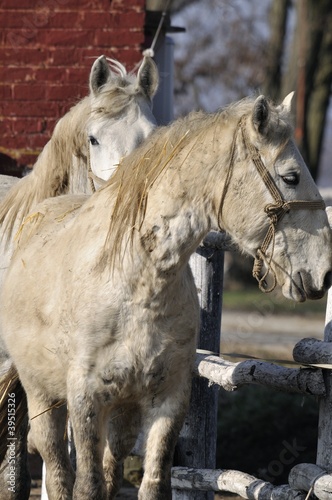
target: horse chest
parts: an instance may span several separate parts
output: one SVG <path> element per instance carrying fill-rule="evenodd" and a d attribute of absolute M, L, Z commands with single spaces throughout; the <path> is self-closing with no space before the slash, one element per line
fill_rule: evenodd
<path fill-rule="evenodd" d="M 138 352 L 134 352 L 128 345 L 120 345 L 104 350 L 99 355 L 93 370 L 94 390 L 100 396 L 103 403 L 107 405 L 115 403 L 125 400 L 136 401 L 141 400 L 143 395 L 158 393 L 167 379 L 169 372 L 169 368 L 167 360 L 168 356 L 168 351 L 167 349 L 156 352 L 141 348 Z"/>
<path fill-rule="evenodd" d="M 162 320 L 159 326 L 157 320 L 153 324 L 154 330 L 149 323 L 144 323 L 142 318 L 138 319 L 127 324 L 127 331 L 112 340 L 110 344 L 100 347 L 93 356 L 94 361 L 91 375 L 93 392 L 99 394 L 103 404 L 108 405 L 125 400 L 138 402 L 147 398 L 151 401 L 153 397 L 167 392 L 167 387 L 171 384 L 176 383 L 177 376 L 183 368 L 187 369 L 195 351 L 196 324 L 186 326 L 186 336 L 176 335 L 177 330 L 170 332 Z"/>

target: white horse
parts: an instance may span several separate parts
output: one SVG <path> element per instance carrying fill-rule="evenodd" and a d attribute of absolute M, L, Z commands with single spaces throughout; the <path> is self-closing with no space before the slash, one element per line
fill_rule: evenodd
<path fill-rule="evenodd" d="M 121 160 L 142 142 L 156 126 L 155 118 L 152 113 L 152 99 L 158 87 L 158 71 L 152 59 L 145 57 L 136 75 L 128 74 L 124 66 L 119 62 L 100 56 L 94 63 L 91 69 L 89 81 L 90 93 L 70 110 L 57 124 L 51 138 L 38 158 L 30 175 L 20 180 L 7 176 L 0 176 L 1 183 L 0 200 L 0 250 L 1 254 L 0 279 L 0 289 L 12 254 L 13 238 L 23 219 L 38 202 L 50 197 L 55 197 L 65 193 L 83 193 L 90 194 L 110 177 Z M 10 366 L 10 361 L 0 339 L 0 371 L 5 372 Z M 17 459 L 17 494 L 15 498 L 23 498 L 23 493 L 18 487 L 20 466 Z M 8 492 L 9 498 L 15 497 Z"/>
<path fill-rule="evenodd" d="M 66 196 L 44 201 L 24 222 L 17 248 L 3 288 L 0 319 L 4 341 L 13 360 L 21 382 L 27 394 L 29 417 L 38 448 L 46 464 L 46 484 L 50 500 L 99 500 L 114 498 L 118 489 L 121 464 L 132 448 L 139 430 L 144 429 L 146 437 L 145 472 L 139 491 L 139 500 L 162 500 L 171 498 L 170 474 L 174 447 L 188 406 L 199 319 L 199 309 L 195 284 L 187 261 L 209 230 L 226 230 L 242 249 L 255 257 L 255 275 L 264 290 L 267 271 L 271 272 L 287 297 L 297 301 L 322 297 L 331 282 L 332 256 L 332 237 L 322 199 L 292 139 L 288 119 L 290 98 L 276 108 L 261 96 L 239 102 L 216 114 L 197 113 L 154 132 L 144 144 L 123 161 L 106 186 L 84 201 L 82 197 Z M 64 439 L 65 407 L 56 408 L 67 401 L 77 453 L 77 475 L 71 469 Z M 1 429 L 7 425 L 7 405 L 4 397 L 1 414 Z M 110 468 L 103 472 L 105 441 L 109 446 L 106 454 Z"/>

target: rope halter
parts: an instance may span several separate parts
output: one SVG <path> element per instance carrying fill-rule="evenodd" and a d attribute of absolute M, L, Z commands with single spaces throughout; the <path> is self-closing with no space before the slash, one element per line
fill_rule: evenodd
<path fill-rule="evenodd" d="M 271 175 L 264 164 L 257 148 L 250 141 L 246 126 L 244 115 L 238 122 L 231 146 L 230 162 L 222 195 L 218 217 L 218 223 L 220 227 L 222 209 L 234 167 L 235 159 L 235 149 L 238 132 L 241 131 L 241 133 L 244 145 L 248 152 L 249 159 L 252 161 L 269 192 L 274 200 L 274 203 L 270 203 L 265 206 L 264 210 L 269 219 L 269 227 L 261 245 L 257 250 L 252 271 L 253 277 L 257 280 L 260 290 L 266 293 L 271 292 L 275 288 L 277 283 L 275 271 L 271 267 L 274 249 L 276 229 L 277 225 L 289 210 L 325 210 L 325 204 L 322 199 L 317 201 L 305 200 L 296 200 L 286 201 L 283 197 Z M 271 271 L 273 277 L 273 281 L 270 287 L 267 286 L 266 278 Z M 272 246 L 271 256 L 268 259 L 266 254 L 271 242 Z M 265 262 L 266 270 L 263 274 L 263 266 Z"/>

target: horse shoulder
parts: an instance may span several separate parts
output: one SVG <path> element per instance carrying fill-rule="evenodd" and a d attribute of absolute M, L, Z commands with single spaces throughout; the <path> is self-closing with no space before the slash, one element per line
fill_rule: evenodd
<path fill-rule="evenodd" d="M 53 226 L 59 226 L 65 219 L 66 222 L 76 215 L 77 211 L 82 205 L 88 197 L 87 195 L 65 195 L 47 199 L 37 205 L 32 212 L 28 214 L 21 224 L 16 234 L 16 246 L 21 249 L 28 244 L 31 238 L 38 232 L 47 232 L 48 225 L 53 231 Z"/>

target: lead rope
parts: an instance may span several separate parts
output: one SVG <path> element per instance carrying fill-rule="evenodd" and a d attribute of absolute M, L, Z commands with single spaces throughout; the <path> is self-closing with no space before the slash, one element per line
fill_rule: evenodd
<path fill-rule="evenodd" d="M 167 0 L 167 2 L 162 12 L 160 20 L 156 31 L 152 42 L 150 47 L 146 49 L 141 53 L 145 58 L 145 56 L 153 58 L 155 54 L 154 49 L 161 31 L 162 26 L 165 21 L 167 13 L 170 3 L 171 0 Z M 132 71 L 134 74 L 140 65 L 141 65 L 142 61 L 141 59 L 134 67 Z"/>

